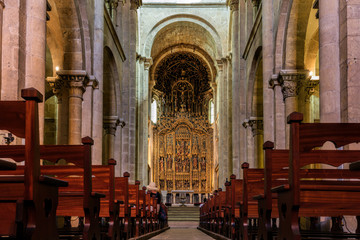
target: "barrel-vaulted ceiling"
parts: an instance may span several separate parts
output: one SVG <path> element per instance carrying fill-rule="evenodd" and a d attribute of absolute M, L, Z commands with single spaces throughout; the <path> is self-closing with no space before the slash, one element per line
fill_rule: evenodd
<path fill-rule="evenodd" d="M 206 29 L 199 25 L 195 23 L 186 21 L 179 21 L 168 25 L 159 31 L 156 36 L 152 48 L 151 55 L 153 59 L 158 58 L 161 53 L 167 48 L 183 44 L 190 45 L 194 47 L 194 49 L 197 48 L 204 50 L 212 59 L 216 59 L 216 44 L 213 38 L 210 33 Z"/>
<path fill-rule="evenodd" d="M 185 79 L 194 87 L 194 94 L 201 95 L 211 89 L 210 82 L 214 80 L 216 73 L 214 62 L 216 58 L 217 48 L 215 41 L 213 37 L 208 30 L 196 23 L 189 21 L 178 21 L 173 23 L 169 24 L 159 31 L 155 37 L 151 51 L 151 55 L 154 60 L 154 64 L 151 71 L 155 82 L 155 89 L 166 94 L 169 94 L 174 83 L 181 79 Z"/>
<path fill-rule="evenodd" d="M 156 69 L 155 72 L 155 78 L 156 82 L 155 89 L 156 89 L 164 93 L 170 93 L 174 84 L 181 79 L 185 79 L 193 86 L 195 95 L 199 95 L 209 90 L 210 88 L 209 70 L 204 62 L 196 55 L 189 52 L 177 52 L 170 55 L 163 59 Z"/>

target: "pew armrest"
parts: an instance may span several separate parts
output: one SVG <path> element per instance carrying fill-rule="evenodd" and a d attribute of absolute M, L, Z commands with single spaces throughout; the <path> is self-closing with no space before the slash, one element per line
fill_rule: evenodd
<path fill-rule="evenodd" d="M 60 187 L 66 187 L 68 186 L 68 182 L 66 181 L 61 180 L 47 176 L 41 175 L 39 178 L 39 182 L 44 184 L 49 185 Z"/>
<path fill-rule="evenodd" d="M 271 190 L 273 193 L 284 192 L 289 190 L 290 188 L 289 184 L 283 184 L 285 185 L 281 185 L 273 188 Z"/>
<path fill-rule="evenodd" d="M 0 170 L 16 170 L 17 166 L 15 163 L 8 161 L 0 159 Z"/>
<path fill-rule="evenodd" d="M 255 200 L 260 200 L 265 198 L 264 194 L 259 194 L 261 195 L 257 195 L 252 198 Z"/>
<path fill-rule="evenodd" d="M 91 192 L 91 196 L 97 198 L 105 198 L 106 196 L 107 195 L 96 192 Z"/>
<path fill-rule="evenodd" d="M 349 165 L 349 169 L 355 171 L 356 171 L 360 170 L 360 161 L 356 161 L 358 162 L 354 162 Z"/>

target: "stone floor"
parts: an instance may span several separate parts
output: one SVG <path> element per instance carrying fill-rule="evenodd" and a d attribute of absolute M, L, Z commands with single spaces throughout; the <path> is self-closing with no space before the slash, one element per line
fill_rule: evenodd
<path fill-rule="evenodd" d="M 150 239 L 155 240 L 162 240 L 166 239 L 177 240 L 209 240 L 214 239 L 199 230 L 195 228 L 170 228 L 170 229 Z"/>
<path fill-rule="evenodd" d="M 212 238 L 201 231 L 197 229 L 199 222 L 197 221 L 169 221 L 169 225 L 170 229 L 150 239 L 155 240 L 161 240 L 165 239 L 176 240 L 209 240 L 214 238 Z"/>

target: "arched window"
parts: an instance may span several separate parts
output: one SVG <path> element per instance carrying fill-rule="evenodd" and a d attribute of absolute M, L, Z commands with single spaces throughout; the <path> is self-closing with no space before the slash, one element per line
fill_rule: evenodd
<path fill-rule="evenodd" d="M 214 103 L 212 99 L 209 101 L 209 120 L 210 124 L 213 124 L 215 119 L 215 112 Z"/>
<path fill-rule="evenodd" d="M 157 122 L 157 100 L 156 102 L 155 98 L 151 104 L 151 120 L 155 125 Z"/>

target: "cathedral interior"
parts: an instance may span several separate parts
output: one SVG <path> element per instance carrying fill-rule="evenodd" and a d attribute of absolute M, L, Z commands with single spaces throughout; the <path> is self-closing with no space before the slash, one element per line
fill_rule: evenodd
<path fill-rule="evenodd" d="M 323 122 L 360 122 L 360 83 L 360 23 L 360 1 L 317 0 L 70 0 L 0 0 L 0 100 L 21 100 L 21 88 L 34 87 L 44 95 L 44 102 L 40 104 L 40 142 L 46 144 L 80 144 L 82 137 L 89 136 L 94 140 L 92 155 L 93 164 L 107 164 L 109 159 L 117 160 L 116 175 L 121 177 L 124 172 L 129 172 L 131 181 L 138 180 L 144 185 L 154 181 L 170 200 L 177 198 L 170 193 L 175 190 L 189 190 L 189 202 L 201 202 L 203 198 L 225 184 L 232 173 L 239 177 L 242 173 L 241 164 L 247 162 L 253 167 L 264 168 L 264 154 L 262 146 L 265 141 L 272 141 L 278 149 L 289 148 L 289 128 L 286 121 L 288 115 L 295 111 L 303 113 L 306 123 Z M 7 131 L 1 131 L 0 137 L 1 144 L 6 144 Z"/>

